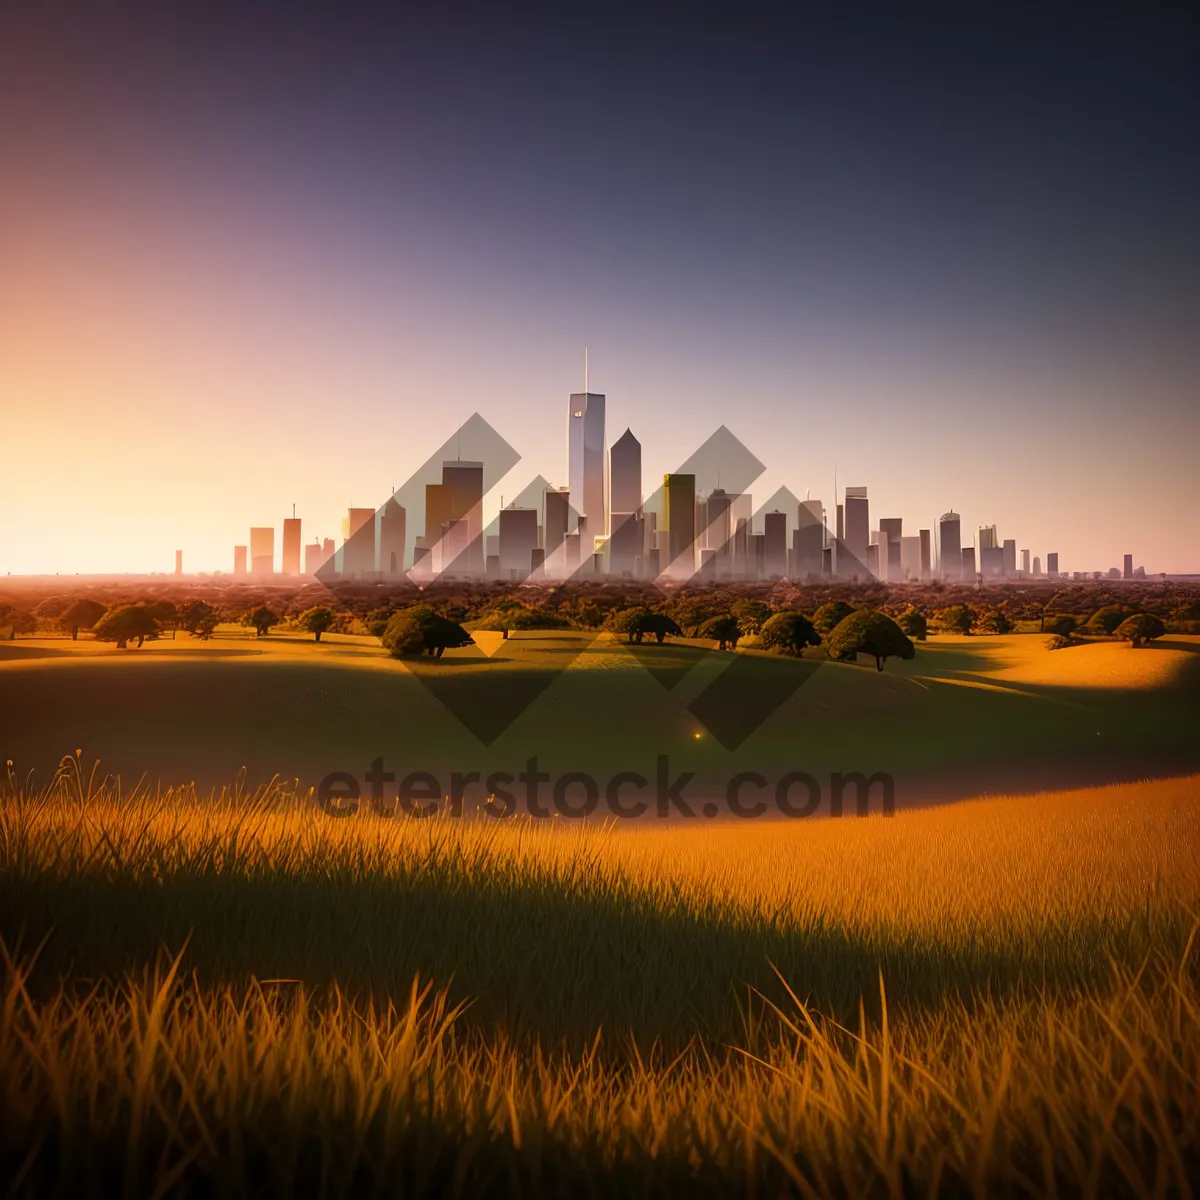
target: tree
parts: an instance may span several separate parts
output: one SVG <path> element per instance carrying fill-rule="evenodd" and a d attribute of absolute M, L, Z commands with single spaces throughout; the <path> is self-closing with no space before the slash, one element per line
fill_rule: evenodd
<path fill-rule="evenodd" d="M 472 644 L 470 634 L 459 624 L 439 615 L 427 606 L 419 605 L 398 611 L 389 621 L 381 641 L 394 658 L 415 657 L 423 653 L 440 658 L 446 649 L 463 647 Z"/>
<path fill-rule="evenodd" d="M 702 624 L 699 631 L 699 636 L 717 641 L 719 650 L 724 651 L 727 645 L 736 650 L 741 633 L 738 619 L 731 614 L 724 614 L 711 618 Z"/>
<path fill-rule="evenodd" d="M 1050 650 L 1058 650 L 1068 648 L 1080 644 L 1079 640 L 1067 634 L 1057 634 L 1047 639 L 1047 648 Z"/>
<path fill-rule="evenodd" d="M 563 618 L 528 606 L 515 601 L 506 601 L 486 613 L 475 628 L 485 631 L 500 631 L 505 641 L 512 631 L 563 628 L 568 624 Z"/>
<path fill-rule="evenodd" d="M 1135 614 L 1135 610 L 1125 605 L 1112 604 L 1104 606 L 1093 613 L 1086 624 L 1086 628 L 1089 633 L 1106 636 L 1111 636 L 1124 621 Z"/>
<path fill-rule="evenodd" d="M 10 624 L 9 640 L 14 640 L 18 634 L 32 634 L 37 632 L 38 620 L 34 612 L 10 609 L 10 614 L 7 619 Z"/>
<path fill-rule="evenodd" d="M 1138 648 L 1147 642 L 1161 637 L 1166 631 L 1162 621 L 1152 614 L 1140 613 L 1127 618 L 1115 631 L 1117 637 L 1130 641 L 1133 648 Z"/>
<path fill-rule="evenodd" d="M 843 620 L 855 611 L 851 605 L 841 600 L 829 601 L 817 609 L 812 618 L 812 625 L 823 638 L 828 636 Z"/>
<path fill-rule="evenodd" d="M 911 639 L 923 641 L 927 639 L 928 626 L 927 617 L 916 607 L 911 607 L 897 617 L 896 622 L 903 632 Z"/>
<path fill-rule="evenodd" d="M 125 649 L 131 639 L 136 638 L 139 648 L 146 638 L 156 636 L 159 627 L 144 605 L 127 605 L 111 609 L 93 626 L 93 634 L 100 641 L 115 641 L 118 649 Z"/>
<path fill-rule="evenodd" d="M 651 614 L 649 609 L 643 606 L 635 606 L 612 612 L 606 622 L 612 632 L 625 635 L 629 644 L 640 644 L 646 631 L 645 621 Z"/>
<path fill-rule="evenodd" d="M 247 619 L 249 624 L 256 630 L 256 637 L 262 637 L 267 636 L 271 627 L 278 623 L 279 618 L 271 609 L 264 605 L 260 605 L 250 612 Z"/>
<path fill-rule="evenodd" d="M 219 614 L 216 608 L 207 602 L 198 599 L 187 602 L 178 613 L 178 625 L 193 635 L 204 637 L 210 636 L 212 631 L 219 620 Z M 207 634 L 201 631 L 207 627 Z"/>
<path fill-rule="evenodd" d="M 1007 634 L 1012 632 L 1012 623 L 1002 609 L 990 609 L 980 614 L 976 622 L 976 628 L 979 632 L 998 634 Z"/>
<path fill-rule="evenodd" d="M 94 600 L 87 598 L 80 598 L 72 602 L 61 615 L 59 619 L 63 627 L 70 635 L 76 641 L 79 629 L 91 629 L 105 612 L 105 607 Z"/>
<path fill-rule="evenodd" d="M 731 607 L 731 613 L 737 619 L 740 631 L 743 636 L 752 636 L 759 633 L 763 625 L 773 614 L 770 605 L 761 600 L 743 597 L 735 601 Z"/>
<path fill-rule="evenodd" d="M 667 636 L 682 636 L 683 631 L 673 618 L 664 613 L 649 612 L 642 622 L 644 633 L 654 636 L 656 643 L 661 645 Z"/>
<path fill-rule="evenodd" d="M 859 610 L 846 618 L 833 631 L 828 640 L 830 656 L 841 661 L 852 661 L 860 654 L 866 654 L 875 658 L 877 670 L 882 671 L 886 658 L 893 656 L 908 660 L 915 657 L 915 648 L 912 642 L 892 619 L 881 613 L 869 610 Z"/>
<path fill-rule="evenodd" d="M 160 600 L 145 604 L 145 607 L 158 624 L 161 631 L 170 628 L 173 640 L 179 620 L 179 615 L 175 604 L 168 600 Z"/>
<path fill-rule="evenodd" d="M 1043 631 L 1058 637 L 1069 638 L 1074 634 L 1077 628 L 1077 620 L 1069 614 L 1057 614 L 1047 621 L 1043 620 Z"/>
<path fill-rule="evenodd" d="M 947 632 L 960 634 L 965 636 L 970 635 L 976 618 L 975 612 L 967 605 L 960 604 L 950 606 L 942 609 L 936 614 L 939 625 Z"/>
<path fill-rule="evenodd" d="M 314 606 L 302 612 L 297 619 L 298 626 L 303 630 L 314 634 L 315 642 L 320 643 L 322 633 L 326 632 L 334 622 L 335 616 L 332 610 L 325 606 Z"/>
<path fill-rule="evenodd" d="M 822 640 L 812 621 L 800 612 L 782 612 L 774 615 L 763 626 L 759 635 L 759 644 L 762 648 L 773 650 L 783 654 L 799 657 L 807 646 L 819 646 Z"/>

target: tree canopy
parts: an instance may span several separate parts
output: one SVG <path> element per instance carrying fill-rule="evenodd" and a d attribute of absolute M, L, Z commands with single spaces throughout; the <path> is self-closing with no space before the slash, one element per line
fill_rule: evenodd
<path fill-rule="evenodd" d="M 1128 606 L 1117 604 L 1103 606 L 1094 612 L 1086 624 L 1086 628 L 1090 633 L 1111 636 L 1124 621 L 1135 614 L 1135 610 Z"/>
<path fill-rule="evenodd" d="M 247 621 L 256 631 L 256 637 L 267 636 L 271 627 L 278 623 L 279 617 L 268 607 L 264 605 L 259 605 L 248 614 Z"/>
<path fill-rule="evenodd" d="M 335 618 L 334 612 L 327 606 L 313 606 L 303 611 L 297 618 L 297 624 L 303 630 L 314 634 L 314 640 L 319 643 L 321 639 L 321 635 L 329 629 L 334 622 Z"/>
<path fill-rule="evenodd" d="M 909 638 L 922 641 L 926 640 L 928 631 L 928 622 L 925 614 L 915 607 L 911 607 L 896 618 L 896 623 Z"/>
<path fill-rule="evenodd" d="M 74 600 L 62 613 L 59 619 L 63 627 L 70 635 L 76 641 L 80 629 L 91 629 L 104 614 L 105 606 L 94 600 L 86 597 Z"/>
<path fill-rule="evenodd" d="M 736 649 L 738 641 L 742 634 L 738 620 L 734 615 L 728 613 L 713 617 L 702 624 L 699 631 L 699 637 L 715 640 L 718 644 L 718 649 L 723 651 L 728 647 Z"/>
<path fill-rule="evenodd" d="M 829 654 L 840 661 L 852 661 L 861 653 L 875 658 L 877 670 L 882 671 L 886 658 L 894 656 L 904 659 L 915 658 L 915 646 L 895 622 L 884 614 L 869 610 L 859 610 L 849 616 L 836 627 L 829 639 Z"/>
<path fill-rule="evenodd" d="M 1134 648 L 1142 646 L 1147 642 L 1161 637 L 1166 631 L 1161 619 L 1151 614 L 1139 613 L 1129 617 L 1114 630 L 1117 637 L 1130 641 Z"/>
<path fill-rule="evenodd" d="M 155 636 L 158 631 L 157 623 L 144 605 L 126 605 L 109 610 L 93 627 L 93 634 L 98 640 L 115 642 L 118 649 L 127 649 L 128 642 L 136 638 L 136 643 L 139 648 L 146 638 Z"/>
<path fill-rule="evenodd" d="M 427 606 L 419 605 L 397 611 L 389 621 L 381 640 L 394 658 L 414 657 L 424 654 L 440 658 L 446 649 L 458 648 L 473 644 L 470 634 L 458 623 L 440 615 Z"/>
<path fill-rule="evenodd" d="M 764 623 L 759 635 L 759 644 L 762 648 L 798 657 L 807 646 L 819 646 L 822 640 L 813 623 L 805 614 L 798 612 L 779 612 Z"/>
<path fill-rule="evenodd" d="M 946 632 L 964 635 L 969 635 L 976 620 L 976 614 L 968 605 L 958 604 L 941 609 L 937 614 L 937 618 L 940 625 Z"/>
<path fill-rule="evenodd" d="M 847 617 L 855 611 L 851 605 L 841 600 L 834 600 L 821 605 L 813 614 L 812 623 L 819 634 L 823 637 L 827 636 Z"/>

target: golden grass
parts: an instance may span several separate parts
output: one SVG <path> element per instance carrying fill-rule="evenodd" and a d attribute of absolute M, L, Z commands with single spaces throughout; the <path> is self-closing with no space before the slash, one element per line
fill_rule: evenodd
<path fill-rule="evenodd" d="M 0 882 L 7 953 L 0 999 L 0 1170 L 20 1193 L 358 1194 L 651 1195 L 1189 1195 L 1200 1162 L 1199 782 L 1196 778 L 974 803 L 883 818 L 643 829 L 324 816 L 278 789 L 201 798 L 188 791 L 127 796 L 88 786 L 72 767 L 42 794 L 11 788 L 0 806 Z"/>
<path fill-rule="evenodd" d="M 1152 690 L 1173 684 L 1196 664 L 1196 655 L 1186 650 L 1154 645 L 1134 649 L 1130 644 L 1121 642 L 1097 642 L 1033 656 L 1018 665 L 989 672 L 988 677 L 1012 682 L 1054 687 L 1090 689 Z"/>

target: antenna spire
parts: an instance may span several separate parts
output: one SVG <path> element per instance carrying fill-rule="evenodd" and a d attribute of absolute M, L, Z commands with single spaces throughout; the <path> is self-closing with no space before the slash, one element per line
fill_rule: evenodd
<path fill-rule="evenodd" d="M 588 349 L 585 345 L 584 374 L 584 390 L 586 396 L 589 389 L 588 364 Z"/>

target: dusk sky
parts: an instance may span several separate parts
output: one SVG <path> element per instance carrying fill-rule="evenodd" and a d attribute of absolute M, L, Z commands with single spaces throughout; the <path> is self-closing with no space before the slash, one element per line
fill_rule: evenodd
<path fill-rule="evenodd" d="M 681 6 L 440 6 L 410 17 L 300 16 L 291 5 L 66 6 L 14 3 L 0 13 L 0 573 L 170 570 L 179 547 L 188 570 L 228 570 L 248 528 L 300 513 L 306 538 L 337 535 L 347 507 L 377 505 L 475 410 L 524 456 L 499 491 L 514 495 L 536 474 L 565 483 L 567 394 L 581 388 L 586 344 L 592 389 L 607 393 L 610 443 L 629 425 L 643 444 L 647 494 L 721 423 L 769 466 L 754 491 L 764 499 L 781 484 L 832 503 L 833 483 L 869 486 L 873 518 L 901 515 L 913 533 L 951 508 L 1042 556 L 1058 549 L 1064 570 L 1110 568 L 1128 551 L 1150 571 L 1200 572 L 1200 23 L 1195 7 L 1124 6 L 1119 16 L 990 6 L 988 21 L 948 5 L 901 17 L 900 6 L 734 6 L 721 18 Z"/>

